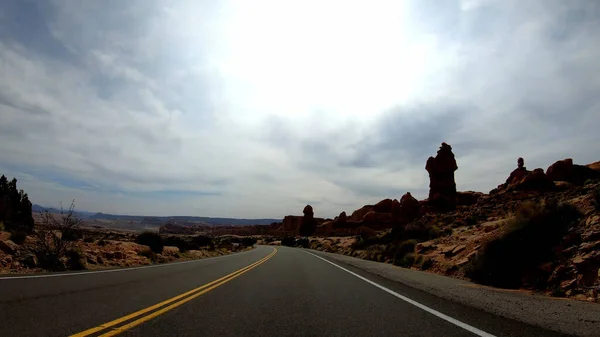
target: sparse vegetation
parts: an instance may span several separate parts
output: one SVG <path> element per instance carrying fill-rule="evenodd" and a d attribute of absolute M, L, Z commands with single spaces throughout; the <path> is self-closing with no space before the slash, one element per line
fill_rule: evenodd
<path fill-rule="evenodd" d="M 543 262 L 553 260 L 553 247 L 559 243 L 564 235 L 568 232 L 570 226 L 580 218 L 579 212 L 572 205 L 550 201 L 542 204 L 524 203 L 518 210 L 515 218 L 505 226 L 504 233 L 498 238 L 487 243 L 466 271 L 466 275 L 476 282 L 489 285 L 507 288 L 517 288 L 523 285 L 523 279 L 527 271 L 535 270 L 537 266 Z"/>
<path fill-rule="evenodd" d="M 146 232 L 139 234 L 136 238 L 136 243 L 148 246 L 152 252 L 159 254 L 163 251 L 164 247 L 164 243 L 162 238 L 159 233 L 153 232 Z"/>
<path fill-rule="evenodd" d="M 296 240 L 295 245 L 298 246 L 305 248 L 309 248 L 309 239 L 307 238 L 301 238 Z"/>
<path fill-rule="evenodd" d="M 65 233 L 71 233 L 79 230 L 82 221 L 76 217 L 74 213 L 74 200 L 67 211 L 63 211 L 62 206 L 60 215 L 55 216 L 53 213 L 45 212 L 42 217 L 42 222 L 35 232 L 37 241 L 35 251 L 41 267 L 50 270 L 62 270 L 66 268 L 65 264 L 63 260 L 67 257 L 67 253 L 73 250 L 76 246 L 76 242 L 71 240 L 65 240 Z"/>

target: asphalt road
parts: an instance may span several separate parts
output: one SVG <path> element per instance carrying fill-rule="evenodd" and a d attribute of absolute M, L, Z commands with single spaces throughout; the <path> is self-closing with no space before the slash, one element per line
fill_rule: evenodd
<path fill-rule="evenodd" d="M 0 336 L 109 336 L 113 335 L 136 336 L 409 336 L 561 336 L 555 333 L 454 303 L 337 262 L 333 263 L 300 249 L 261 246 L 253 250 L 222 257 L 181 263 L 107 272 L 82 273 L 48 277 L 0 278 Z"/>

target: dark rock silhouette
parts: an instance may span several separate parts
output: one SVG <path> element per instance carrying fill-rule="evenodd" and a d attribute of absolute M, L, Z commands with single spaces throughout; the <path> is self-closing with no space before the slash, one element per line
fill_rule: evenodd
<path fill-rule="evenodd" d="M 303 211 L 304 216 L 302 217 L 302 221 L 299 230 L 299 234 L 302 236 L 309 236 L 314 234 L 316 230 L 317 226 L 316 220 L 315 220 L 312 206 L 306 205 Z"/>
<path fill-rule="evenodd" d="M 440 210 L 450 210 L 455 208 L 456 204 L 456 185 L 454 177 L 454 173 L 458 168 L 451 146 L 443 142 L 437 152 L 436 157 L 429 157 L 425 167 L 429 174 L 430 180 L 430 188 L 428 202 L 430 205 Z"/>

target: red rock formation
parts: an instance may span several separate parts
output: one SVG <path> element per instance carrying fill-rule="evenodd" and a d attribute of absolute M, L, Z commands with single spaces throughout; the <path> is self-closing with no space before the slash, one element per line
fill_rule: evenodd
<path fill-rule="evenodd" d="M 551 181 L 564 181 L 575 184 L 580 185 L 584 184 L 589 179 L 600 179 L 600 172 L 599 172 L 588 166 L 579 165 L 573 164 L 573 161 L 570 157 L 556 162 L 549 167 L 546 174 Z"/>
<path fill-rule="evenodd" d="M 345 224 L 347 222 L 348 218 L 345 211 L 342 211 L 338 217 L 337 222 L 340 224 Z"/>
<path fill-rule="evenodd" d="M 522 179 L 530 173 L 524 166 L 524 159 L 520 157 L 519 157 L 517 163 L 518 161 L 518 165 L 517 169 L 513 170 L 509 176 L 504 184 L 499 186 L 499 188 L 505 188 L 509 186 L 513 183 L 521 181 Z"/>
<path fill-rule="evenodd" d="M 441 210 L 451 209 L 455 208 L 456 200 L 456 184 L 454 178 L 454 173 L 458 168 L 451 146 L 443 142 L 435 157 L 430 157 L 427 161 L 425 169 L 428 171 L 430 179 L 430 189 L 428 202 Z"/>
<path fill-rule="evenodd" d="M 395 198 L 392 202 L 392 207 L 391 214 L 392 212 L 392 217 L 396 220 L 400 218 L 401 212 L 400 210 L 401 206 L 400 202 L 396 199 Z"/>
<path fill-rule="evenodd" d="M 412 196 L 410 192 L 408 192 L 401 197 L 399 204 L 400 204 L 399 213 L 399 217 L 402 223 L 406 223 L 411 222 L 417 218 L 420 214 L 421 205 L 417 199 Z"/>
<path fill-rule="evenodd" d="M 384 199 L 379 202 L 373 206 L 373 211 L 381 213 L 391 213 L 392 211 L 392 206 L 393 202 L 392 199 Z"/>
<path fill-rule="evenodd" d="M 304 216 L 302 218 L 301 224 L 299 230 L 299 234 L 302 236 L 309 236 L 315 233 L 317 227 L 317 223 L 314 217 L 314 214 L 312 206 L 306 205 L 303 211 Z"/>
<path fill-rule="evenodd" d="M 297 216 L 289 215 L 284 217 L 282 225 L 279 230 L 285 233 L 296 233 L 298 230 L 302 222 L 302 216 Z"/>
<path fill-rule="evenodd" d="M 361 208 L 353 212 L 348 220 L 351 221 L 362 221 L 363 218 L 365 214 L 372 210 L 373 206 L 371 205 L 366 205 Z"/>
<path fill-rule="evenodd" d="M 586 166 L 594 170 L 599 171 L 600 171 L 600 161 L 596 161 L 598 162 L 591 163 L 587 165 Z"/>
<path fill-rule="evenodd" d="M 372 228 L 386 228 L 391 225 L 392 217 L 391 213 L 383 213 L 371 211 L 364 215 L 362 222 L 363 224 Z"/>
<path fill-rule="evenodd" d="M 549 179 L 541 168 L 536 168 L 519 181 L 513 182 L 509 188 L 513 190 L 542 191 L 552 190 L 555 186 L 553 182 Z"/>

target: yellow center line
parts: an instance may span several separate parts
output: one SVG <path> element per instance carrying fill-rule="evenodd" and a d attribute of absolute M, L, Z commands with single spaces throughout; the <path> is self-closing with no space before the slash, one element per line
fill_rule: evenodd
<path fill-rule="evenodd" d="M 262 259 L 236 271 L 218 279 L 199 287 L 164 301 L 122 317 L 70 336 L 71 337 L 82 337 L 91 335 L 95 333 L 109 328 L 137 317 L 156 309 L 172 303 L 174 303 L 166 307 L 115 329 L 100 336 L 113 336 L 149 320 L 204 294 L 235 278 L 265 262 L 277 253 L 277 249 L 275 247 L 273 252 Z"/>

